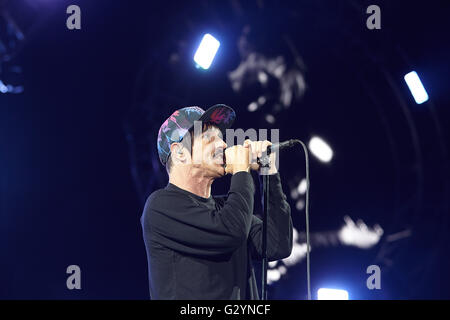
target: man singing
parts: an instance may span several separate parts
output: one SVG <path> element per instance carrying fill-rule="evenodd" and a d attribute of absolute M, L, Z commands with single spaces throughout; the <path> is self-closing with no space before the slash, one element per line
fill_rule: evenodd
<path fill-rule="evenodd" d="M 198 107 L 188 107 L 177 110 L 163 123 L 159 131 L 157 145 L 160 161 L 166 167 L 169 177 L 169 183 L 165 188 L 155 191 L 148 197 L 141 219 L 148 260 L 151 299 L 248 299 L 259 300 L 252 260 L 262 260 L 262 221 L 253 214 L 255 188 L 250 170 L 261 171 L 255 160 L 263 154 L 271 143 L 267 141 L 245 141 L 243 145 L 228 147 L 224 140 L 225 130 L 231 126 L 235 118 L 235 111 L 226 105 L 216 105 L 205 111 Z M 275 153 L 271 153 L 271 166 L 268 170 L 270 182 L 269 211 L 267 225 L 267 256 L 269 261 L 283 259 L 291 254 L 293 229 L 289 205 L 282 190 L 280 177 L 275 164 Z M 230 189 L 227 196 L 217 197 L 211 195 L 211 186 L 214 180 L 226 174 L 232 174 Z M 194 130 L 195 121 L 200 125 L 200 130 Z"/>

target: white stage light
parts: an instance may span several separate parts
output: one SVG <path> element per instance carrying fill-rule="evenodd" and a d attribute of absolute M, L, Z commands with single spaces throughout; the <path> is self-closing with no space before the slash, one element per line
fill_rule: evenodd
<path fill-rule="evenodd" d="M 303 210 L 305 207 L 305 201 L 301 199 L 297 201 L 296 204 L 296 209 L 299 211 Z"/>
<path fill-rule="evenodd" d="M 258 108 L 258 104 L 255 102 L 251 102 L 248 106 L 248 110 L 249 112 L 253 112 L 257 110 Z"/>
<path fill-rule="evenodd" d="M 265 117 L 265 119 L 268 123 L 273 124 L 275 121 L 275 117 L 273 115 L 269 114 L 268 113 Z"/>
<path fill-rule="evenodd" d="M 203 37 L 201 42 L 194 56 L 194 60 L 197 64 L 199 66 L 204 69 L 208 69 L 211 65 L 221 43 L 211 35 L 206 33 Z"/>
<path fill-rule="evenodd" d="M 300 182 L 297 188 L 297 192 L 300 194 L 305 194 L 307 187 L 307 183 L 305 178 L 303 178 Z"/>
<path fill-rule="evenodd" d="M 318 300 L 349 300 L 348 292 L 345 290 L 336 289 L 320 288 L 317 293 Z"/>
<path fill-rule="evenodd" d="M 316 136 L 311 138 L 308 145 L 310 150 L 313 155 L 323 162 L 330 162 L 333 156 L 333 152 L 331 148 L 324 140 L 319 137 Z"/>
<path fill-rule="evenodd" d="M 404 76 L 404 80 L 405 80 L 417 104 L 421 104 L 425 102 L 429 99 L 428 95 L 418 75 L 415 71 L 412 71 Z"/>

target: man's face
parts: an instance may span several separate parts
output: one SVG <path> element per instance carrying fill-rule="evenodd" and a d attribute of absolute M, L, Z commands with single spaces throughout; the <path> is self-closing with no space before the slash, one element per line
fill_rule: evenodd
<path fill-rule="evenodd" d="M 221 131 L 216 127 L 210 127 L 201 134 L 201 135 L 194 138 L 193 149 L 193 163 L 195 167 L 200 168 L 205 171 L 206 176 L 219 177 L 225 175 L 224 162 L 224 151 L 227 146 L 223 139 Z"/>

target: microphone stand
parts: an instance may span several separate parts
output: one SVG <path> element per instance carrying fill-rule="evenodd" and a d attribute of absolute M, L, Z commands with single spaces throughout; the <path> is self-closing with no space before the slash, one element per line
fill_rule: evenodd
<path fill-rule="evenodd" d="M 261 300 L 267 300 L 267 272 L 268 268 L 267 249 L 267 223 L 269 199 L 269 178 L 267 174 L 263 174 L 263 219 L 262 242 L 262 256 L 263 260 L 262 271 L 262 275 Z M 306 166 L 306 179 L 307 183 L 306 196 L 306 215 L 306 232 L 307 250 L 306 254 L 307 266 L 307 287 L 308 293 L 307 298 L 311 301 L 310 278 L 310 249 L 309 226 L 309 190 L 310 186 L 309 171 L 309 159 L 306 145 L 300 140 L 296 139 L 292 139 L 281 143 L 274 147 L 279 150 L 286 148 L 292 147 L 296 144 L 301 144 L 304 150 Z M 262 169 L 267 171 L 270 166 L 270 162 L 269 153 L 274 151 L 269 147 L 266 154 L 256 160 Z"/>
<path fill-rule="evenodd" d="M 262 271 L 261 296 L 261 300 L 267 300 L 267 272 L 268 268 L 267 249 L 267 220 L 268 216 L 269 194 L 269 178 L 268 174 L 262 174 L 263 190 L 263 214 L 262 218 L 263 222 L 262 235 L 262 256 L 263 260 L 262 265 Z M 260 166 L 260 170 L 268 170 L 270 167 L 270 159 L 268 155 L 264 155 L 257 160 Z"/>

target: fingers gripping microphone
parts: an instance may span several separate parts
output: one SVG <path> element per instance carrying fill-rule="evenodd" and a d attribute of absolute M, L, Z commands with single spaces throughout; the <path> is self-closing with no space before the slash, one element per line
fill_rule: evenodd
<path fill-rule="evenodd" d="M 283 142 L 277 143 L 275 143 L 267 147 L 267 156 L 271 154 L 271 153 L 294 147 L 296 145 L 301 143 L 300 140 L 295 139 L 291 139 Z M 269 165 L 269 161 L 268 157 L 261 157 L 263 158 L 258 158 L 257 161 L 260 165 L 264 167 Z M 226 163 L 225 152 L 224 154 L 224 160 L 223 167 L 226 167 Z"/>

